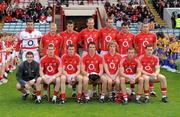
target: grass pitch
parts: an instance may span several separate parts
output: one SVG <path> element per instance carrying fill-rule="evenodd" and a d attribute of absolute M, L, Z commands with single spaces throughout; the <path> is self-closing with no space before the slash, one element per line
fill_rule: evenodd
<path fill-rule="evenodd" d="M 76 100 L 71 99 L 67 99 L 67 103 L 63 105 L 59 104 L 52 104 L 48 102 L 45 101 L 41 104 L 36 104 L 30 99 L 29 99 L 25 101 L 21 100 L 21 96 L 20 92 L 16 91 L 15 86 L 16 84 L 15 73 L 11 73 L 9 76 L 9 80 L 8 83 L 0 86 L 0 117 L 121 117 L 157 117 L 179 117 L 180 115 L 180 74 L 176 73 L 171 73 L 165 70 L 161 70 L 162 73 L 167 77 L 168 89 L 168 94 L 169 102 L 165 104 L 161 102 L 161 95 L 160 91 L 159 84 L 155 84 L 155 90 L 157 93 L 158 97 L 152 97 L 149 103 L 145 104 L 139 105 L 133 102 L 132 102 L 127 105 L 118 104 L 114 103 L 100 103 L 96 100 L 87 104 L 79 104 L 74 101 Z M 67 97 L 71 97 L 71 93 L 67 87 L 68 94 Z"/>

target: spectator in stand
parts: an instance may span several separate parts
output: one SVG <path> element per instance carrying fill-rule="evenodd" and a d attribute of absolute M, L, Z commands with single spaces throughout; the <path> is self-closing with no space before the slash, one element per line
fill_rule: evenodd
<path fill-rule="evenodd" d="M 13 22 L 13 19 L 10 13 L 8 13 L 7 17 L 6 15 L 4 20 L 6 23 Z"/>
<path fill-rule="evenodd" d="M 43 13 L 40 17 L 39 22 L 42 24 L 46 23 L 46 19 L 47 19 L 45 15 Z"/>
<path fill-rule="evenodd" d="M 48 13 L 46 21 L 49 23 L 52 22 L 52 16 L 49 14 Z"/>

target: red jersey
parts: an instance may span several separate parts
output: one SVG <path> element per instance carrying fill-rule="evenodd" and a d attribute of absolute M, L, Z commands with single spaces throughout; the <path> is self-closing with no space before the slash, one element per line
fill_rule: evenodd
<path fill-rule="evenodd" d="M 118 70 L 119 64 L 122 58 L 121 58 L 120 54 L 117 53 L 116 52 L 114 56 L 110 56 L 112 55 L 108 52 L 105 56 L 104 54 L 104 60 L 107 65 L 108 65 L 108 69 L 111 75 L 112 74 L 116 74 L 117 70 Z"/>
<path fill-rule="evenodd" d="M 47 51 L 46 53 L 49 43 L 53 43 L 55 48 L 55 50 L 54 54 L 58 56 L 59 56 L 60 52 L 60 48 L 62 44 L 62 37 L 58 34 L 57 34 L 54 36 L 50 35 L 50 32 L 46 34 L 41 38 L 41 43 L 43 46 L 43 52 L 45 56 L 47 53 Z"/>
<path fill-rule="evenodd" d="M 40 65 L 43 69 L 43 73 L 47 75 L 51 75 L 50 76 L 57 74 L 55 73 L 58 73 L 58 69 L 60 65 L 61 61 L 60 63 L 60 58 L 57 56 L 49 57 L 46 55 L 41 59 L 40 64 Z"/>
<path fill-rule="evenodd" d="M 138 56 L 143 55 L 141 54 L 145 54 L 145 47 L 149 44 L 154 44 L 152 45 L 156 46 L 156 35 L 154 33 L 150 33 L 150 32 L 146 34 L 142 32 L 139 33 L 139 34 L 135 36 L 134 44 L 137 45 L 137 50 Z"/>
<path fill-rule="evenodd" d="M 101 45 L 101 50 L 106 51 L 110 50 L 108 49 L 108 45 L 111 40 L 116 40 L 116 35 L 117 37 L 118 30 L 113 28 L 114 29 L 103 28 L 101 29 L 100 29 L 99 33 L 99 37 Z"/>
<path fill-rule="evenodd" d="M 99 65 L 102 64 L 102 59 L 100 55 L 99 54 L 95 54 L 92 58 L 89 54 L 87 54 L 83 57 L 83 61 L 82 59 L 83 63 L 84 67 L 85 65 L 85 71 L 89 73 L 90 73 L 94 72 L 99 73 L 100 71 Z"/>
<path fill-rule="evenodd" d="M 121 32 L 117 35 L 117 39 L 116 40 L 118 44 L 119 48 L 119 53 L 122 54 L 127 54 L 127 50 L 129 47 L 133 47 L 134 37 L 135 37 L 134 34 L 133 34 L 129 32 L 126 34 L 122 32 Z"/>
<path fill-rule="evenodd" d="M 141 55 L 139 58 L 144 71 L 146 71 L 146 72 L 151 74 L 154 73 L 155 67 L 155 66 L 159 66 L 159 58 L 158 57 L 153 55 L 149 57 L 148 57 L 145 55 Z"/>
<path fill-rule="evenodd" d="M 79 55 L 77 54 L 76 54 L 72 56 L 67 55 L 69 54 L 64 54 L 61 59 L 62 59 L 62 65 L 65 66 L 65 70 L 68 74 L 72 74 L 76 73 L 78 69 L 78 65 L 80 65 L 80 59 L 81 59 Z"/>
<path fill-rule="evenodd" d="M 129 56 L 125 56 L 121 61 L 120 63 L 120 67 L 123 68 L 124 68 L 124 73 L 130 75 L 136 74 L 138 66 L 139 67 L 140 67 L 140 63 L 138 59 L 135 57 L 133 57 L 130 61 L 128 57 Z"/>
<path fill-rule="evenodd" d="M 94 42 L 96 45 L 96 49 L 98 49 L 98 45 L 99 39 L 98 30 L 97 29 L 93 29 L 91 32 L 90 30 L 86 28 L 87 29 L 83 29 L 79 34 L 80 41 L 84 40 L 83 49 L 83 51 L 87 51 L 87 46 L 89 42 Z"/>
<path fill-rule="evenodd" d="M 63 45 L 62 50 L 62 54 L 66 53 L 67 49 L 67 47 L 69 44 L 73 44 L 75 48 L 75 52 L 77 52 L 77 45 L 79 41 L 79 33 L 75 31 L 74 31 L 71 33 L 70 34 L 66 31 L 63 32 L 59 34 L 61 35 L 63 39 L 63 42 L 62 47 Z"/>

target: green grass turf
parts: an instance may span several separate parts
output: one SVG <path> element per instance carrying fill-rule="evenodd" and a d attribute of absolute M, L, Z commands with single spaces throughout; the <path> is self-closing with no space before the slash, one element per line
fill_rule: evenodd
<path fill-rule="evenodd" d="M 175 73 L 171 73 L 165 70 L 160 71 L 167 77 L 168 85 L 168 91 L 169 103 L 166 104 L 161 102 L 161 96 L 159 86 L 159 84 L 155 84 L 156 91 L 158 95 L 158 97 L 153 97 L 148 104 L 145 104 L 139 105 L 133 102 L 132 102 L 127 105 L 118 104 L 114 103 L 104 103 L 102 104 L 96 101 L 91 102 L 87 104 L 78 104 L 72 99 L 67 99 L 67 103 L 63 105 L 59 104 L 53 104 L 46 102 L 41 103 L 43 104 L 36 104 L 30 99 L 29 99 L 25 101 L 21 100 L 21 95 L 15 88 L 16 81 L 15 78 L 15 73 L 11 73 L 9 76 L 9 80 L 8 83 L 0 86 L 0 117 L 52 117 L 87 117 L 97 117 L 95 116 L 102 117 L 146 117 L 179 117 L 180 115 L 180 74 Z M 71 94 L 69 90 L 68 93 L 69 98 Z"/>

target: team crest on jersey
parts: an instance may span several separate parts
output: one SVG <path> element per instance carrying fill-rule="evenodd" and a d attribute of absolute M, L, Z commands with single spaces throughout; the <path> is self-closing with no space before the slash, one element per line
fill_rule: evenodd
<path fill-rule="evenodd" d="M 75 40 L 78 38 L 74 37 L 74 41 Z"/>
<path fill-rule="evenodd" d="M 54 66 L 56 66 L 56 63 L 53 63 Z"/>
<path fill-rule="evenodd" d="M 95 63 L 98 63 L 98 60 L 96 60 Z"/>

